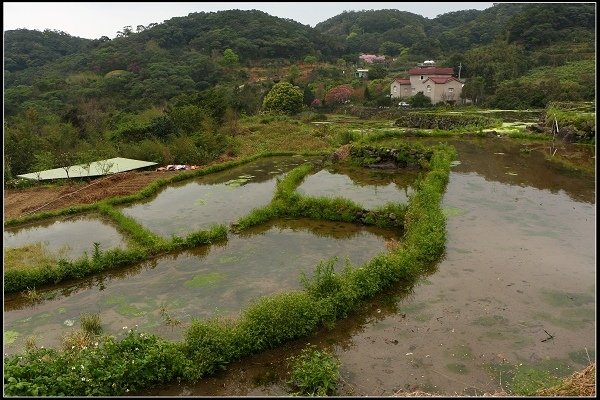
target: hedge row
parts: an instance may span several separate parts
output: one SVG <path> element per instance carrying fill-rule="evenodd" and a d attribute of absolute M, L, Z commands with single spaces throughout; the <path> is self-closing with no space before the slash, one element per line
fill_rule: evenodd
<path fill-rule="evenodd" d="M 406 113 L 398 118 L 395 122 L 395 125 L 401 127 L 425 129 L 439 129 L 448 130 L 470 126 L 478 128 L 486 128 L 500 125 L 500 121 L 489 117 L 481 116 L 458 114 L 448 114 L 444 115 L 432 113 Z"/>

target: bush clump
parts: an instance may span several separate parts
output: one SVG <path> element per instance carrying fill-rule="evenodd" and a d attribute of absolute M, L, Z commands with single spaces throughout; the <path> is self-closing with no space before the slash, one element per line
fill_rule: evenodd
<path fill-rule="evenodd" d="M 316 346 L 309 346 L 302 350 L 300 354 L 294 357 L 290 357 L 288 360 L 291 366 L 290 379 L 289 383 L 296 391 L 292 394 L 304 396 L 327 396 L 335 393 L 338 382 L 340 378 L 340 362 L 333 356 L 325 351 L 317 350 Z"/>

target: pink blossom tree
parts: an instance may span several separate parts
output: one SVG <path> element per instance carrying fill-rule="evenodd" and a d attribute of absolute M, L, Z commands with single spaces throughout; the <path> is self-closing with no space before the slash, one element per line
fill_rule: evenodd
<path fill-rule="evenodd" d="M 346 85 L 340 85 L 333 88 L 329 90 L 326 94 L 325 98 L 325 102 L 330 105 L 337 104 L 342 104 L 348 101 L 353 94 L 353 90 L 350 85 L 344 84 Z"/>

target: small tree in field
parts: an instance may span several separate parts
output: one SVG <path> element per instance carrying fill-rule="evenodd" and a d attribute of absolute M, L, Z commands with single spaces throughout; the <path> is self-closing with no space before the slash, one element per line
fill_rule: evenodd
<path fill-rule="evenodd" d="M 266 95 L 263 102 L 263 108 L 268 111 L 273 112 L 281 112 L 287 114 L 295 114 L 302 110 L 303 102 L 303 93 L 300 88 L 287 82 L 281 82 L 274 85 L 272 89 Z"/>
<path fill-rule="evenodd" d="M 326 93 L 325 98 L 325 102 L 327 105 L 342 104 L 348 101 L 353 93 L 353 88 L 349 85 L 340 85 L 331 89 Z"/>
<path fill-rule="evenodd" d="M 317 58 L 315 56 L 311 55 L 307 55 L 304 59 L 304 63 L 309 64 L 315 64 L 317 62 Z"/>
<path fill-rule="evenodd" d="M 102 174 L 103 175 L 107 175 L 110 171 L 114 164 L 112 161 L 106 160 L 100 160 L 99 162 L 98 160 L 98 165 Z"/>
<path fill-rule="evenodd" d="M 89 176 L 92 162 L 97 159 L 96 151 L 92 150 L 86 150 L 88 151 L 84 151 L 80 152 L 77 158 L 80 166 L 85 170 L 86 170 L 88 176 Z"/>
<path fill-rule="evenodd" d="M 67 178 L 70 178 L 69 173 L 69 171 L 72 166 L 72 165 L 76 160 L 77 159 L 75 154 L 71 152 L 67 151 L 60 153 L 59 157 L 58 158 L 58 162 L 61 164 L 61 168 L 66 171 Z"/>

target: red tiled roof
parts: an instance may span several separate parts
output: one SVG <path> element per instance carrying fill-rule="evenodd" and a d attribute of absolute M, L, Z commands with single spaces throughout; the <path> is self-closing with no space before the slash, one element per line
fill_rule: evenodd
<path fill-rule="evenodd" d="M 430 80 L 437 84 L 444 84 L 452 80 L 454 80 L 458 82 L 460 82 L 459 80 L 453 77 L 430 77 L 423 81 L 423 83 L 424 83 L 429 80 Z"/>
<path fill-rule="evenodd" d="M 396 78 L 395 81 L 399 83 L 401 85 L 410 85 L 410 79 L 408 78 Z"/>
<path fill-rule="evenodd" d="M 451 75 L 455 72 L 452 67 L 418 67 L 409 69 L 408 73 L 411 75 Z"/>

